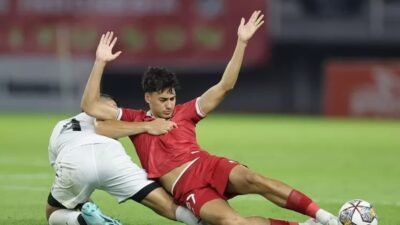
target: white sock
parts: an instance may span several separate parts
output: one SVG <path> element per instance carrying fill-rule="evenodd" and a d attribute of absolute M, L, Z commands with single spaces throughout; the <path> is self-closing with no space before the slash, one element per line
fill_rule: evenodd
<path fill-rule="evenodd" d="M 330 218 L 334 217 L 333 215 L 325 210 L 321 209 L 319 209 L 316 214 L 316 218 L 320 223 L 325 224 L 328 222 Z"/>
<path fill-rule="evenodd" d="M 309 224 L 315 225 L 318 221 L 317 220 L 313 218 L 310 218 L 308 219 L 304 222 L 299 222 L 298 225 L 311 225 Z"/>
<path fill-rule="evenodd" d="M 184 207 L 180 206 L 178 206 L 176 210 L 176 220 L 184 223 L 187 225 L 202 225 L 206 223 L 201 222 L 201 220 L 194 215 L 191 211 Z"/>
<path fill-rule="evenodd" d="M 48 220 L 49 225 L 80 225 L 77 219 L 80 214 L 80 212 L 72 210 L 64 209 L 60 209 L 55 211 L 50 215 L 49 220 L 49 222 Z"/>

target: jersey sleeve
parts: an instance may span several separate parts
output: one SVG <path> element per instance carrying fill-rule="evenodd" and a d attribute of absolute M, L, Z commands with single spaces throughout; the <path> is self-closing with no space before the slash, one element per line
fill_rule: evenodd
<path fill-rule="evenodd" d="M 186 118 L 191 120 L 195 123 L 199 122 L 201 120 L 206 116 L 201 110 L 199 106 L 199 102 L 200 98 L 199 97 L 195 99 L 193 99 L 181 105 L 181 109 L 184 114 Z"/>
<path fill-rule="evenodd" d="M 129 109 L 125 108 L 119 108 L 119 113 L 117 119 L 123 121 L 131 122 L 135 121 L 139 121 L 141 120 L 141 116 L 143 112 L 142 110 Z"/>

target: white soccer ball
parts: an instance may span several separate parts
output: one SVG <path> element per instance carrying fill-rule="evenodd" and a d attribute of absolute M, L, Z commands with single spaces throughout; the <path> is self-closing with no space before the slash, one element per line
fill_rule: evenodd
<path fill-rule="evenodd" d="M 359 199 L 355 199 L 347 202 L 340 208 L 338 217 L 341 224 L 344 225 L 378 225 L 378 218 L 376 213 L 373 207 L 369 202 Z"/>

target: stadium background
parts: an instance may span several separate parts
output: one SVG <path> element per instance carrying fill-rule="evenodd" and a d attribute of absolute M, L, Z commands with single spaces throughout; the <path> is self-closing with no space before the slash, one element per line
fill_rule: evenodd
<path fill-rule="evenodd" d="M 99 33 L 113 29 L 120 38 L 117 48 L 123 50 L 123 55 L 107 67 L 103 81 L 103 91 L 115 96 L 123 107 L 145 107 L 140 86 L 140 75 L 150 65 L 166 66 L 177 72 L 183 87 L 178 93 L 179 102 L 198 96 L 207 88 L 218 81 L 232 53 L 236 38 L 236 30 L 240 17 L 248 17 L 253 10 L 262 9 L 266 16 L 266 24 L 255 36 L 248 47 L 245 62 L 237 85 L 217 111 L 199 125 L 199 140 L 204 147 L 214 153 L 238 159 L 263 174 L 280 179 L 304 191 L 335 213 L 342 203 L 353 198 L 363 198 L 375 204 L 381 224 L 400 225 L 400 221 L 394 214 L 400 210 L 399 154 L 400 78 L 399 62 L 400 48 L 400 0 L 249 0 L 245 2 L 238 0 L 114 0 L 0 0 L 0 121 L 1 127 L 0 146 L 0 224 L 45 224 L 43 209 L 53 174 L 47 160 L 47 143 L 51 129 L 55 122 L 78 111 L 81 94 L 93 61 Z M 131 203 L 117 207 L 115 201 L 100 191 L 93 197 L 106 212 L 121 219 L 126 224 L 141 224 L 172 223 L 156 216 L 143 207 Z M 252 196 L 233 200 L 232 204 L 245 214 L 304 220 L 304 217 L 279 209 Z M 127 151 L 136 159 L 129 141 L 123 139 Z"/>

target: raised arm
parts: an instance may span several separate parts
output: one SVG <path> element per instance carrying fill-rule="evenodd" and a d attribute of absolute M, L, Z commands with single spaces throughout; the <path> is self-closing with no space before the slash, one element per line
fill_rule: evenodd
<path fill-rule="evenodd" d="M 246 24 L 244 18 L 241 19 L 241 22 L 238 28 L 238 37 L 236 47 L 234 51 L 233 55 L 226 68 L 223 74 L 221 80 L 217 84 L 213 86 L 204 93 L 200 97 L 199 105 L 201 112 L 205 115 L 214 110 L 222 101 L 227 93 L 234 88 L 235 84 L 237 80 L 243 59 L 246 47 L 248 42 L 260 26 L 264 23 L 263 18 L 264 15 L 259 11 L 254 11 L 247 23 Z"/>
<path fill-rule="evenodd" d="M 81 109 L 88 114 L 98 119 L 104 120 L 109 119 L 117 119 L 118 109 L 110 105 L 100 99 L 100 85 L 103 72 L 105 67 L 107 63 L 117 58 L 121 54 L 121 50 L 113 54 L 112 50 L 118 38 L 113 38 L 113 32 L 108 32 L 102 35 L 98 46 L 96 52 L 96 58 L 91 72 L 84 91 L 81 102 Z"/>

